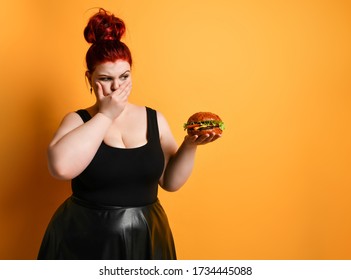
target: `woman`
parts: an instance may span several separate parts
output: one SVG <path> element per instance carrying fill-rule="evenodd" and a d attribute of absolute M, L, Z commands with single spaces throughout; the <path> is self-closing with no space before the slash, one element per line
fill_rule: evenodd
<path fill-rule="evenodd" d="M 166 215 L 157 197 L 158 185 L 168 191 L 177 191 L 189 177 L 193 168 L 195 153 L 198 145 L 208 143 L 218 139 L 220 135 L 209 134 L 201 137 L 185 137 L 179 149 L 163 115 L 150 108 L 135 105 L 128 102 L 132 86 L 131 72 L 132 60 L 129 48 L 120 40 L 125 31 L 124 21 L 101 9 L 91 17 L 84 31 L 85 38 L 91 45 L 86 55 L 87 70 L 86 76 L 96 96 L 96 103 L 89 108 L 69 113 L 65 116 L 50 144 L 48 150 L 49 171 L 56 179 L 72 180 L 72 195 L 58 209 L 48 225 L 37 259 L 177 259 L 172 235 Z"/>

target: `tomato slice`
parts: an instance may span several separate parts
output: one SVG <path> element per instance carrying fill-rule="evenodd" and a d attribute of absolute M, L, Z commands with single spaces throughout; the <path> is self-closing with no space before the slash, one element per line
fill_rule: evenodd
<path fill-rule="evenodd" d="M 200 124 L 193 124 L 191 125 L 187 125 L 187 129 L 189 129 L 201 126 Z"/>

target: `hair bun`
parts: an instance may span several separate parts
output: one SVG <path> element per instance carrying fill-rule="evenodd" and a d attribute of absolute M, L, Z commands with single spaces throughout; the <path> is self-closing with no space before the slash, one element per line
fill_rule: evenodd
<path fill-rule="evenodd" d="M 115 15 L 108 13 L 105 9 L 100 8 L 98 13 L 97 13 L 90 18 L 87 25 L 84 30 L 84 36 L 87 42 L 94 44 L 100 41 L 107 40 L 116 40 L 120 41 L 121 37 L 125 34 L 125 25 L 123 21 L 119 18 L 114 16 Z"/>

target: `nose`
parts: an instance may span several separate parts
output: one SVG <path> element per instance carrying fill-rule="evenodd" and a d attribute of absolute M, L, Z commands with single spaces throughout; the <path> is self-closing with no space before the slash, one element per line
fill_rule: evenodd
<path fill-rule="evenodd" d="M 120 86 L 118 81 L 114 80 L 111 85 L 111 90 L 113 91 L 117 90 Z"/>

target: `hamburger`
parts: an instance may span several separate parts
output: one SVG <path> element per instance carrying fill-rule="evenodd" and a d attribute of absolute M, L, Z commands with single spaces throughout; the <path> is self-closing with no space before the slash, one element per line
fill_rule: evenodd
<path fill-rule="evenodd" d="M 220 117 L 217 115 L 213 113 L 209 112 L 198 112 L 189 117 L 188 121 L 184 124 L 184 130 L 187 130 L 188 135 L 193 136 L 193 135 L 197 135 L 199 136 L 214 132 L 216 134 L 221 134 L 224 129 L 224 124 Z"/>

